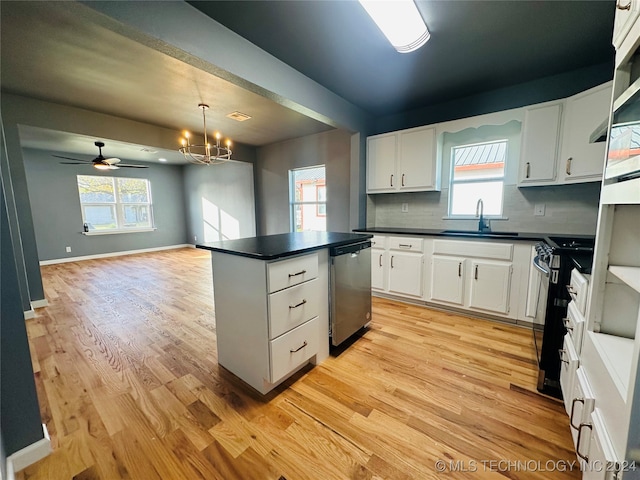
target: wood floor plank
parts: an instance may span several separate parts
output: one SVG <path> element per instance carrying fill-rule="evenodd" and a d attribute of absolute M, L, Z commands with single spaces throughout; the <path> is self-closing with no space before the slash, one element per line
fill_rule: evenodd
<path fill-rule="evenodd" d="M 371 327 L 348 347 L 336 350 L 322 365 L 308 367 L 264 397 L 217 364 L 216 332 L 209 253 L 192 248 L 144 254 L 42 266 L 43 282 L 49 306 L 36 310 L 36 318 L 26 321 L 42 418 L 52 438 L 53 454 L 16 474 L 18 480 L 165 480 L 220 479 L 224 480 L 425 479 L 480 479 L 547 480 L 549 472 L 491 468 L 481 462 L 501 460 L 515 462 L 574 462 L 575 456 L 567 418 L 561 402 L 536 393 L 537 369 L 531 333 L 528 329 L 374 297 Z M 553 472 L 553 480 L 579 479 L 580 471 Z M 436 469 L 437 460 L 445 461 L 445 471 Z"/>

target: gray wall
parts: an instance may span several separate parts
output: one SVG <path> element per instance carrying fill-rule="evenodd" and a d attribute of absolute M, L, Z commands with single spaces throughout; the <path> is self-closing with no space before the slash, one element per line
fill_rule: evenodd
<path fill-rule="evenodd" d="M 181 166 L 167 165 L 153 165 L 147 169 L 128 169 L 110 170 L 103 173 L 89 166 L 79 165 L 63 165 L 48 152 L 23 148 L 23 156 L 27 179 L 33 221 L 40 260 L 47 260 L 184 244 L 187 240 L 186 212 Z M 107 235 L 82 235 L 82 217 L 76 177 L 80 174 L 87 175 L 146 178 L 150 180 L 156 231 Z M 71 253 L 64 252 L 66 245 L 71 247 Z M 123 163 L 135 163 L 123 158 Z"/>
<path fill-rule="evenodd" d="M 347 232 L 351 230 L 349 216 L 351 156 L 351 133 L 335 130 L 274 144 L 257 149 L 257 157 L 256 194 L 258 198 L 258 231 L 260 235 L 276 234 L 290 231 L 289 205 L 289 186 L 288 173 L 290 169 L 319 165 L 326 165 L 327 199 L 327 231 Z"/>
<path fill-rule="evenodd" d="M 186 197 L 188 226 L 188 237 L 189 243 L 200 243 L 232 238 L 252 237 L 256 235 L 256 223 L 253 170 L 255 166 L 251 163 L 239 162 L 228 162 L 222 165 L 210 166 L 189 165 L 183 168 L 184 178 L 184 188 Z"/>
<path fill-rule="evenodd" d="M 2 193 L 0 205 L 0 299 L 0 429 L 3 444 L 1 456 L 4 475 L 5 457 L 43 438 L 39 408 L 21 301 L 13 242 L 10 230 L 5 194 L 6 188 L 4 175 L 2 175 Z M 0 148 L 0 156 L 5 157 L 4 142 Z"/>

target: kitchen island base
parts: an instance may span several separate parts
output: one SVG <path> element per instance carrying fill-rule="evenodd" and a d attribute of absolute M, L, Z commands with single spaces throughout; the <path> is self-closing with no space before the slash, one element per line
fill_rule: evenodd
<path fill-rule="evenodd" d="M 266 394 L 309 363 L 319 364 L 329 356 L 329 258 L 327 249 L 310 253 L 268 261 L 211 251 L 212 260 L 218 355 L 218 363 L 262 394 Z"/>

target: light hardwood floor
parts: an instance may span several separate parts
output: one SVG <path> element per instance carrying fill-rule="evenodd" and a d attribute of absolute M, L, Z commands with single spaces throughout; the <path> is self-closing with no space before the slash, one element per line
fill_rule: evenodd
<path fill-rule="evenodd" d="M 187 249 L 41 267 L 48 307 L 37 310 L 37 317 L 27 322 L 42 417 L 51 435 L 54 453 L 17 474 L 18 479 L 84 480 L 93 479 L 187 480 L 198 479 L 459 479 L 580 479 L 578 468 L 566 472 L 550 471 L 575 461 L 567 417 L 560 402 L 535 393 L 536 368 L 530 330 L 483 320 L 472 319 L 382 299 L 374 299 L 373 324 L 363 336 L 319 366 L 308 368 L 264 398 L 217 365 L 215 325 L 209 252 Z"/>

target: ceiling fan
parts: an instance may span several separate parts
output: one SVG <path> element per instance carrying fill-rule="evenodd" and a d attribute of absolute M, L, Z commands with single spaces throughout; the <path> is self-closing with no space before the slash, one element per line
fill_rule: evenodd
<path fill-rule="evenodd" d="M 99 148 L 99 155 L 91 161 L 82 160 L 58 155 L 52 155 L 55 157 L 74 161 L 70 162 L 60 162 L 61 164 L 78 165 L 92 165 L 94 168 L 102 170 L 113 170 L 121 168 L 150 168 L 144 165 L 122 164 L 118 158 L 105 158 L 102 154 L 102 149 L 105 145 L 104 142 L 96 141 L 94 144 Z"/>

